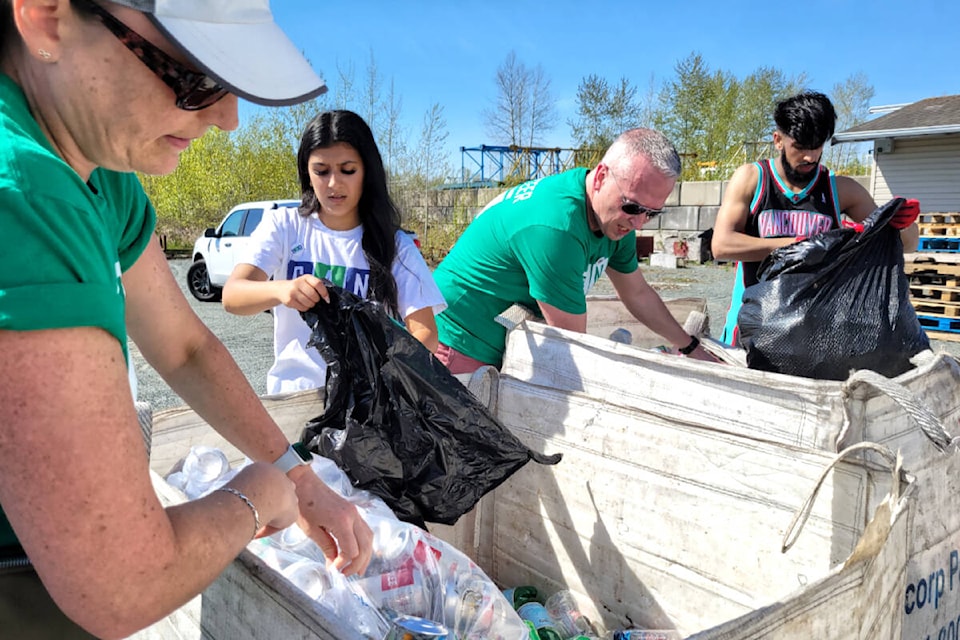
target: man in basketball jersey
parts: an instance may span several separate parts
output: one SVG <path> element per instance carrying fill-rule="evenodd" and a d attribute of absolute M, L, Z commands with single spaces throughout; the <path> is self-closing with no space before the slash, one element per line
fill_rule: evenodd
<path fill-rule="evenodd" d="M 712 251 L 715 259 L 739 261 L 731 303 L 721 340 L 731 346 L 739 343 L 739 334 L 736 324 L 744 290 L 757 282 L 757 271 L 760 261 L 776 249 L 842 225 L 841 214 L 853 223 L 861 223 L 877 206 L 866 189 L 850 177 L 836 175 L 820 163 L 824 144 L 835 133 L 836 113 L 830 100 L 822 93 L 807 91 L 781 101 L 775 109 L 773 143 L 780 156 L 739 167 L 728 183 L 714 228 Z M 905 252 L 916 250 L 919 234 L 916 219 L 920 211 L 917 200 L 907 200 L 889 224 L 900 230 Z"/>

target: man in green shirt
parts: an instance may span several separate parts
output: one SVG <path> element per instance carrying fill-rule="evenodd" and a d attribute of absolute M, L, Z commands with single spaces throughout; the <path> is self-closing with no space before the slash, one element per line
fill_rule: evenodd
<path fill-rule="evenodd" d="M 441 345 L 436 356 L 455 373 L 468 373 L 485 364 L 502 365 L 506 331 L 494 318 L 515 303 L 540 312 L 548 325 L 585 333 L 587 322 L 586 294 L 605 272 L 630 313 L 690 357 L 714 362 L 697 341 L 683 330 L 638 269 L 634 231 L 661 212 L 680 172 L 680 159 L 674 147 L 661 133 L 643 128 L 626 131 L 617 138 L 594 169 L 579 168 L 516 186 L 495 199 L 472 222 L 433 274 L 449 307 L 437 317 Z"/>

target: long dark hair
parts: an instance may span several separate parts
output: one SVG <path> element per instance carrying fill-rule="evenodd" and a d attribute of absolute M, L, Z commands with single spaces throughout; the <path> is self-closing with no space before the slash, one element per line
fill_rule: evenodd
<path fill-rule="evenodd" d="M 372 132 L 366 122 L 356 113 L 345 110 L 333 110 L 320 113 L 308 123 L 302 135 L 297 157 L 302 199 L 299 213 L 305 216 L 319 211 L 320 205 L 311 185 L 308 164 L 311 153 L 318 148 L 325 148 L 340 142 L 348 144 L 358 152 L 362 161 L 364 176 L 361 196 L 358 204 L 359 218 L 363 228 L 362 247 L 370 268 L 369 299 L 382 303 L 391 315 L 399 317 L 396 283 L 390 270 L 396 255 L 396 234 L 400 228 L 401 220 L 399 212 L 389 196 L 384 165 Z"/>
<path fill-rule="evenodd" d="M 20 43 L 20 36 L 15 25 L 13 13 L 12 0 L 0 0 L 0 60 L 4 59 L 15 42 Z"/>

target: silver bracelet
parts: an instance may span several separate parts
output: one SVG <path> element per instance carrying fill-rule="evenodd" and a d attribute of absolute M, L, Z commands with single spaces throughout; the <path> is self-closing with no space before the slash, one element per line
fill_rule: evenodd
<path fill-rule="evenodd" d="M 244 502 L 251 511 L 253 515 L 255 523 L 254 536 L 260 531 L 261 525 L 258 512 L 255 506 L 250 499 L 241 492 L 231 487 L 221 487 L 216 491 L 223 491 L 234 495 Z"/>

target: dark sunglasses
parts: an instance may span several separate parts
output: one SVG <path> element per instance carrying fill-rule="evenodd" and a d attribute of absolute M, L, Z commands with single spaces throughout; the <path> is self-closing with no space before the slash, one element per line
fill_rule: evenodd
<path fill-rule="evenodd" d="M 645 215 L 648 219 L 652 219 L 664 212 L 663 209 L 653 209 L 629 200 L 625 195 L 616 176 L 608 165 L 606 170 L 613 178 L 621 195 L 621 201 L 620 210 L 629 215 Z"/>
<path fill-rule="evenodd" d="M 100 6 L 89 0 L 79 0 L 78 4 L 97 16 L 107 29 L 146 66 L 176 94 L 176 107 L 188 111 L 204 109 L 212 105 L 227 95 L 228 91 L 216 81 L 205 74 L 190 70 L 128 27 Z"/>

